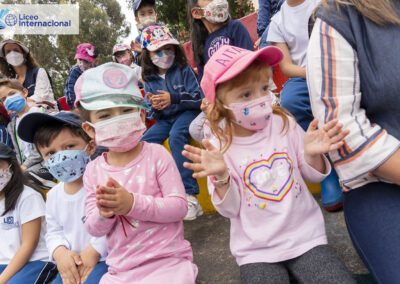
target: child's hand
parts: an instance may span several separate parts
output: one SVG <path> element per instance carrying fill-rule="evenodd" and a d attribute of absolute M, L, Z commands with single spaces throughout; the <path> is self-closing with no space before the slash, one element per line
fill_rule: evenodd
<path fill-rule="evenodd" d="M 81 252 L 80 255 L 82 262 L 82 263 L 78 268 L 79 276 L 80 274 L 81 283 L 84 283 L 87 279 L 87 278 L 97 264 L 100 258 L 100 255 L 90 244 L 86 249 Z"/>
<path fill-rule="evenodd" d="M 329 122 L 319 129 L 317 129 L 318 121 L 316 118 L 310 124 L 304 137 L 304 152 L 305 156 L 314 156 L 327 153 L 331 151 L 336 150 L 341 147 L 344 143 L 343 139 L 349 134 L 349 130 L 342 131 L 343 124 L 339 123 L 337 119 L 333 120 Z"/>
<path fill-rule="evenodd" d="M 193 163 L 184 162 L 183 166 L 189 169 L 196 171 L 193 175 L 194 178 L 200 178 L 208 176 L 214 176 L 218 179 L 223 179 L 229 174 L 228 169 L 223 157 L 222 153 L 213 146 L 207 139 L 203 139 L 202 143 L 206 149 L 202 149 L 188 145 L 185 145 L 184 148 L 185 149 L 182 153 L 185 157 L 193 161 Z"/>
<path fill-rule="evenodd" d="M 201 104 L 200 108 L 202 112 L 207 113 L 207 111 L 209 106 L 209 102 L 207 98 L 203 98 L 202 100 L 202 104 Z"/>
<path fill-rule="evenodd" d="M 82 263 L 81 257 L 76 252 L 69 250 L 63 246 L 59 246 L 53 253 L 53 257 L 56 262 L 57 268 L 59 272 L 63 282 L 63 284 L 74 284 L 81 283 L 81 279 L 78 270 L 77 266 L 81 265 Z"/>
<path fill-rule="evenodd" d="M 140 43 L 136 40 L 134 41 L 132 40 L 130 44 L 131 50 L 135 51 L 133 52 L 141 53 L 142 51 Z"/>
<path fill-rule="evenodd" d="M 96 192 L 96 197 L 99 208 L 103 208 L 103 213 L 107 211 L 107 214 L 120 215 L 124 215 L 128 213 L 132 208 L 134 198 L 133 194 L 129 192 L 115 181 L 113 178 L 109 178 L 109 179 L 105 186 L 99 186 Z"/>
<path fill-rule="evenodd" d="M 169 92 L 161 90 L 157 90 L 157 92 L 160 94 L 152 97 L 154 104 L 152 102 L 153 107 L 157 109 L 158 110 L 162 110 L 169 106 L 171 103 L 171 97 Z"/>

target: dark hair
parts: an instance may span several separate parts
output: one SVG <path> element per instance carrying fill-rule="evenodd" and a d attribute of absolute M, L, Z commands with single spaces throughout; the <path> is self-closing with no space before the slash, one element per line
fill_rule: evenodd
<path fill-rule="evenodd" d="M 158 68 L 152 61 L 150 55 L 150 51 L 149 51 L 145 48 L 143 48 L 140 56 L 142 71 L 142 77 L 145 82 L 150 81 L 149 76 L 153 75 L 154 74 L 158 74 Z M 172 45 L 174 46 L 175 54 L 175 59 L 173 65 L 174 66 L 178 65 L 182 69 L 187 66 L 188 62 L 187 61 L 186 55 L 183 49 L 180 45 Z"/>
<path fill-rule="evenodd" d="M 3 75 L 7 77 L 14 78 L 16 77 L 16 73 L 13 66 L 6 61 L 5 56 L 4 57 L 0 57 L 0 71 Z M 24 56 L 26 61 L 22 64 L 25 64 L 28 68 L 39 67 L 39 65 L 36 61 L 31 51 L 28 52 L 30 53 L 25 53 L 20 46 L 18 46 L 21 52 Z M 4 55 L 4 49 L 5 45 L 4 45 L 2 50 Z"/>
<path fill-rule="evenodd" d="M 205 65 L 204 58 L 204 53 L 205 43 L 207 38 L 209 34 L 206 28 L 201 19 L 197 19 L 193 18 L 191 11 L 194 8 L 199 8 L 198 4 L 198 0 L 188 0 L 187 10 L 187 14 L 188 20 L 190 27 L 191 40 L 193 53 L 195 62 L 197 67 Z M 228 24 L 231 20 L 230 15 L 224 24 Z"/>
<path fill-rule="evenodd" d="M 77 107 L 79 114 L 83 121 L 89 121 L 90 123 L 90 111 L 85 109 L 85 108 L 82 107 L 80 103 L 79 102 Z"/>
<path fill-rule="evenodd" d="M 68 129 L 72 135 L 76 136 L 81 138 L 87 142 L 89 142 L 91 139 L 85 132 L 82 128 L 74 125 L 54 121 L 43 126 L 36 130 L 33 138 L 33 142 L 37 149 L 40 147 L 48 147 L 51 142 L 64 130 Z"/>
<path fill-rule="evenodd" d="M 156 11 L 156 5 L 151 4 L 146 1 L 142 1 L 138 8 L 135 11 L 134 9 L 134 14 L 137 19 L 138 15 L 138 10 L 143 7 L 150 6 L 154 9 L 155 13 Z"/>
<path fill-rule="evenodd" d="M 10 158 L 8 159 L 1 159 L 7 161 L 10 166 L 11 164 L 10 171 L 12 172 L 12 176 L 10 180 L 3 190 L 5 198 L 5 209 L 1 216 L 3 216 L 10 211 L 15 209 L 18 199 L 24 189 L 24 184 L 29 183 L 22 171 L 18 162 L 16 158 Z M 35 190 L 39 192 L 43 197 L 43 193 L 35 187 L 31 187 Z"/>

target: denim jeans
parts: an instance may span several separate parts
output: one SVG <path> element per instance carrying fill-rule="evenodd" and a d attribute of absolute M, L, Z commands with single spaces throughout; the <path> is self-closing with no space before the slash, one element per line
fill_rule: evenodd
<path fill-rule="evenodd" d="M 51 262 L 39 261 L 32 261 L 25 264 L 7 283 L 10 284 L 16 284 L 37 283 L 46 284 L 51 282 L 51 280 L 57 272 L 56 265 Z M 4 271 L 7 265 L 0 265 L 0 275 Z"/>
<path fill-rule="evenodd" d="M 396 284 L 400 283 L 400 186 L 381 182 L 367 184 L 344 194 L 344 214 L 347 227 L 354 246 L 362 260 L 376 280 L 380 283 L 389 284 Z"/>
<path fill-rule="evenodd" d="M 306 79 L 304 78 L 290 78 L 284 85 L 282 90 L 281 95 L 280 105 L 288 110 L 295 118 L 298 124 L 306 131 L 309 125 L 313 119 L 313 115 L 311 110 L 309 94 Z"/>
<path fill-rule="evenodd" d="M 145 133 L 142 140 L 151 143 L 156 143 L 161 144 L 168 138 L 169 145 L 174 159 L 179 171 L 187 194 L 199 194 L 199 189 L 197 181 L 192 177 L 193 171 L 190 170 L 183 167 L 183 162 L 191 162 L 181 154 L 185 144 L 189 144 L 189 127 L 191 122 L 196 118 L 199 113 L 198 111 L 186 111 L 174 117 L 167 119 L 160 120 L 148 130 Z"/>

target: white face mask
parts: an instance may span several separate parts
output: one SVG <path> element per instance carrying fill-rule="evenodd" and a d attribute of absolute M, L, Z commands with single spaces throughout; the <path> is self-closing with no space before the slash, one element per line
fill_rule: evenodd
<path fill-rule="evenodd" d="M 154 64 L 160 68 L 164 69 L 168 69 L 169 68 L 173 65 L 175 58 L 175 52 L 172 50 L 162 50 L 158 52 L 157 53 L 152 59 L 151 59 Z"/>
<path fill-rule="evenodd" d="M 155 24 L 157 19 L 156 20 L 156 16 L 148 16 L 140 18 L 140 22 L 143 28 L 145 28 L 149 26 L 151 26 Z"/>
<path fill-rule="evenodd" d="M 0 192 L 4 189 L 10 180 L 11 180 L 12 174 L 10 170 L 11 165 L 9 165 L 9 167 L 5 169 L 0 169 Z"/>
<path fill-rule="evenodd" d="M 13 66 L 19 66 L 23 64 L 24 60 L 24 58 L 22 54 L 18 52 L 14 51 L 12 51 L 6 55 L 6 58 L 7 62 Z"/>
<path fill-rule="evenodd" d="M 229 4 L 227 0 L 215 0 L 211 2 L 204 8 L 202 8 L 204 12 L 204 18 L 211 23 L 215 24 L 218 23 L 222 23 L 226 21 L 228 19 L 229 15 Z"/>

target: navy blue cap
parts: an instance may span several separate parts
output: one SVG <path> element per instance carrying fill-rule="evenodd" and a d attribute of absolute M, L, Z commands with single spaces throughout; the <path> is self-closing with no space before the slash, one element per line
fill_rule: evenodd
<path fill-rule="evenodd" d="M 5 144 L 4 143 L 0 143 L 0 158 L 7 159 L 11 158 L 16 159 L 16 155 L 14 151 L 9 147 Z"/>
<path fill-rule="evenodd" d="M 83 121 L 81 119 L 77 114 L 70 112 L 60 112 L 54 115 L 42 113 L 34 112 L 36 113 L 30 113 L 24 116 L 23 117 L 20 122 L 17 131 L 20 138 L 26 142 L 33 143 L 33 139 L 36 131 L 41 127 L 53 122 L 60 122 L 66 124 L 72 125 L 77 127 L 81 127 Z"/>
<path fill-rule="evenodd" d="M 136 12 L 140 7 L 142 3 L 145 4 L 151 5 L 155 5 L 155 0 L 135 0 L 133 4 L 133 9 L 135 13 L 136 13 Z"/>

